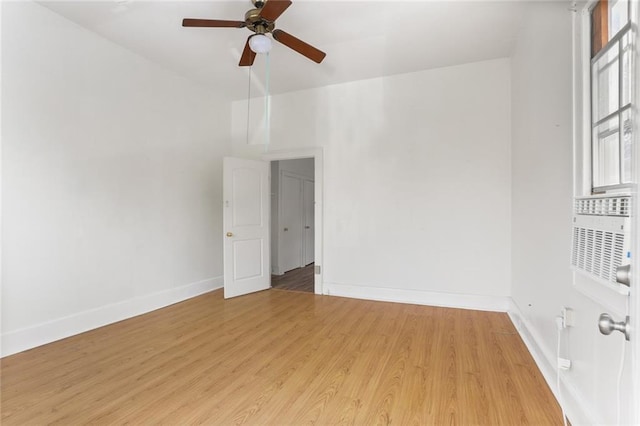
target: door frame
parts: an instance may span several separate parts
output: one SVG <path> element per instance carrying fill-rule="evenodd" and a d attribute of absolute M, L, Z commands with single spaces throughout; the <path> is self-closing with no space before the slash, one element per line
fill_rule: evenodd
<path fill-rule="evenodd" d="M 635 176 L 634 197 L 632 231 L 633 251 L 631 271 L 633 271 L 629 304 L 629 313 L 632 331 L 631 342 L 631 360 L 632 388 L 634 393 L 628 401 L 637 401 L 640 396 L 640 296 L 639 292 L 640 286 L 640 255 L 640 216 L 637 211 L 640 206 L 639 193 L 637 184 L 640 179 L 640 149 L 634 148 L 635 156 L 634 160 Z M 640 141 L 638 137 L 640 112 L 636 106 L 636 113 L 632 120 L 635 124 L 634 133 L 634 141 L 636 148 Z M 635 76 L 637 82 L 640 77 L 640 51 L 635 48 Z M 640 23 L 640 5 L 636 5 L 631 10 L 630 20 L 636 23 Z M 632 409 L 631 422 L 640 423 L 640 404 L 635 404 Z M 640 85 L 636 83 L 635 92 L 635 104 L 640 103 Z"/>
<path fill-rule="evenodd" d="M 640 252 L 640 216 L 637 211 L 640 205 L 638 186 L 635 184 L 633 195 L 634 203 L 632 216 L 633 220 L 632 225 L 632 259 L 631 270 L 633 271 L 629 304 L 629 313 L 632 331 L 631 342 L 631 368 L 633 393 L 628 401 L 637 401 L 640 396 L 640 297 L 639 293 L 640 285 L 640 256 L 636 255 Z M 634 148 L 635 156 L 634 160 L 635 176 L 635 181 L 637 184 L 640 176 L 640 150 Z M 635 423 L 640 423 L 640 404 L 634 404 L 632 410 L 630 420 Z M 640 5 L 635 5 L 631 10 L 630 20 L 636 23 L 640 23 Z M 636 113 L 633 119 L 635 126 L 634 131 L 636 147 L 639 141 L 638 136 L 640 113 L 636 107 Z M 636 48 L 635 61 L 635 72 L 636 82 L 640 75 L 640 52 Z M 635 91 L 635 104 L 640 103 L 640 85 L 636 84 Z"/>
<path fill-rule="evenodd" d="M 273 150 L 262 155 L 261 159 L 268 162 L 286 160 L 309 158 L 314 158 L 314 201 L 315 202 L 314 213 L 314 294 L 323 294 L 323 237 L 323 165 L 323 155 L 322 148 L 317 147 L 314 148 Z"/>

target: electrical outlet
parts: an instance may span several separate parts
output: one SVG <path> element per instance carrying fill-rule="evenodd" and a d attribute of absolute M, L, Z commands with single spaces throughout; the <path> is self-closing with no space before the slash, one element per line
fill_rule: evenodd
<path fill-rule="evenodd" d="M 573 309 L 572 309 L 568 307 L 563 307 L 561 311 L 561 315 L 563 322 L 563 328 L 571 327 L 574 326 L 574 314 Z"/>

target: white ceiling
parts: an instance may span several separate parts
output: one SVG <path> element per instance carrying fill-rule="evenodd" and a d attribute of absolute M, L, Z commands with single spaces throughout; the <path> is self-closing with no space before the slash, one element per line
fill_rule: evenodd
<path fill-rule="evenodd" d="M 343 1 L 293 0 L 293 5 L 276 21 L 278 27 L 328 53 L 326 59 L 319 65 L 276 42 L 270 54 L 270 93 L 275 94 L 345 82 L 510 56 L 524 7 L 524 1 Z M 248 71 L 237 66 L 246 38 L 252 33 L 245 28 L 182 28 L 182 18 L 242 20 L 245 12 L 253 7 L 250 0 L 216 1 L 145 1 L 141 0 L 77 1 L 40 1 L 44 6 L 90 30 L 150 60 L 215 90 L 228 99 L 246 99 L 248 87 Z M 253 80 L 259 87 L 264 85 L 267 59 L 259 54 L 253 68 Z"/>

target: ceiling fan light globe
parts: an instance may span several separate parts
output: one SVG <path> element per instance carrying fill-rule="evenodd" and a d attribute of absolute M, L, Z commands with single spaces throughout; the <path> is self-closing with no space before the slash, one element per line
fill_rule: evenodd
<path fill-rule="evenodd" d="M 272 42 L 270 38 L 262 34 L 258 34 L 253 36 L 249 40 L 249 45 L 252 51 L 256 53 L 266 53 L 270 51 L 272 47 Z"/>

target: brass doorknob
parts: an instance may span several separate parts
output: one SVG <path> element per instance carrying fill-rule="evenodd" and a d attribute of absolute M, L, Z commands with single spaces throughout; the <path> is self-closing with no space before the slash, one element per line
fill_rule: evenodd
<path fill-rule="evenodd" d="M 228 237 L 233 237 L 233 233 L 231 232 L 227 232 L 226 235 Z"/>

